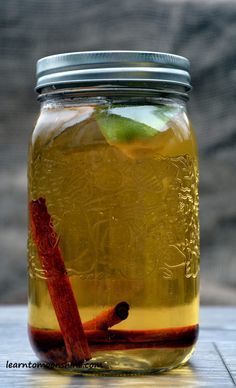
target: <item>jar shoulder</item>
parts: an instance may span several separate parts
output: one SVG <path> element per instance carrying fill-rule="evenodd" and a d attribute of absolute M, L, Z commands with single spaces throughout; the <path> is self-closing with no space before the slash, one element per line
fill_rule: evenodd
<path fill-rule="evenodd" d="M 53 147 L 68 149 L 105 144 L 121 148 L 131 149 L 131 154 L 134 154 L 132 149 L 139 150 L 139 156 L 144 153 L 149 149 L 158 153 L 164 156 L 175 156 L 187 153 L 196 157 L 197 153 L 197 148 L 194 130 L 191 124 L 185 109 L 175 104 L 172 106 L 167 104 L 131 105 L 117 105 L 106 104 L 102 105 L 82 105 L 62 106 L 52 109 L 42 109 L 32 135 L 31 150 L 41 152 L 45 149 Z"/>

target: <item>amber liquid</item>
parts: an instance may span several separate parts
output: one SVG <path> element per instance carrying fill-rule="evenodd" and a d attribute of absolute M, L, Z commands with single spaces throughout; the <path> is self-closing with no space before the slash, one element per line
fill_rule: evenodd
<path fill-rule="evenodd" d="M 92 106 L 70 107 L 61 110 L 56 108 L 43 110 L 34 132 L 30 154 L 29 177 L 29 200 L 45 197 L 56 233 L 59 237 L 59 244 L 78 306 L 82 322 L 92 319 L 100 312 L 122 301 L 130 303 L 129 317 L 113 328 L 119 330 L 152 330 L 189 327 L 198 324 L 199 291 L 198 286 L 199 255 L 198 194 L 198 171 L 195 140 L 184 114 L 173 124 L 150 140 L 140 141 L 109 143 L 101 132 Z M 92 373 L 103 374 L 148 373 L 171 368 L 187 361 L 193 351 L 196 338 L 188 344 L 132 349 L 114 350 L 110 348 L 94 351 L 90 368 L 76 370 L 81 374 Z M 45 280 L 46 274 L 40 263 L 36 247 L 29 230 L 29 325 L 37 329 L 60 330 Z M 42 360 L 48 358 L 31 334 L 31 342 Z"/>

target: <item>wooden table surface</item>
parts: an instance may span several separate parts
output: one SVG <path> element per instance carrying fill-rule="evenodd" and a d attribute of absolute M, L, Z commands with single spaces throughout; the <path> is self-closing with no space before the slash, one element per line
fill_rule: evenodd
<path fill-rule="evenodd" d="M 26 329 L 27 315 L 27 308 L 24 306 L 1 306 L 0 312 L 0 387 L 33 387 L 37 388 L 54 387 L 112 387 L 134 387 L 136 388 L 155 387 L 229 387 L 236 386 L 236 308 L 218 307 L 207 307 L 201 308 L 201 324 L 200 337 L 196 351 L 188 364 L 184 366 L 171 371 L 154 376 L 134 377 L 70 377 L 61 375 L 56 372 L 41 368 L 37 369 L 28 368 L 12 369 L 6 367 L 7 362 L 37 362 L 36 357 L 32 351 L 28 341 Z"/>

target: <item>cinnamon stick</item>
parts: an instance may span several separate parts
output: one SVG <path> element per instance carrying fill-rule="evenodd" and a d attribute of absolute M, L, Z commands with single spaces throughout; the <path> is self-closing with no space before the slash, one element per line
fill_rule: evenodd
<path fill-rule="evenodd" d="M 105 345 L 115 344 L 136 345 L 149 343 L 163 345 L 172 345 L 180 343 L 184 343 L 185 344 L 192 341 L 197 332 L 196 324 L 192 326 L 185 327 L 179 328 L 174 328 L 154 330 L 110 330 L 106 331 L 102 330 L 87 330 L 85 331 L 89 344 L 94 345 L 107 344 Z"/>
<path fill-rule="evenodd" d="M 111 327 L 119 323 L 124 320 L 128 317 L 129 309 L 129 304 L 126 302 L 121 302 L 116 305 L 116 306 L 102 312 L 97 316 L 93 319 L 83 323 L 83 326 L 84 330 L 91 330 L 95 329 L 100 330 L 106 330 Z"/>
<path fill-rule="evenodd" d="M 148 330 L 85 330 L 91 352 L 121 350 L 149 348 L 181 348 L 193 346 L 197 339 L 198 333 L 198 325 L 192 325 L 192 326 L 173 328 L 168 329 Z M 64 341 L 60 331 L 54 330 L 39 329 L 29 326 L 29 334 L 32 345 L 39 354 L 49 361 L 55 361 L 51 356 L 57 357 L 56 360 L 63 359 Z"/>
<path fill-rule="evenodd" d="M 45 198 L 41 198 L 30 202 L 29 206 L 32 237 L 36 245 L 41 265 L 45 272 L 46 276 L 46 281 L 50 297 L 57 317 L 67 354 L 67 361 L 74 363 L 81 363 L 85 360 L 89 360 L 91 356 L 86 337 L 83 328 L 76 302 L 63 259 L 58 243 L 58 237 L 53 227 L 53 223 L 50 215 L 47 209 Z"/>

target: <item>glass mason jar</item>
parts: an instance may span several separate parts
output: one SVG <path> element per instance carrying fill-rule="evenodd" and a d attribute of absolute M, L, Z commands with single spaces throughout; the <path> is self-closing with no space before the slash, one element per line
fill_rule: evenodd
<path fill-rule="evenodd" d="M 186 103 L 190 88 L 189 63 L 186 58 L 164 53 L 126 51 L 106 51 L 62 54 L 44 58 L 38 61 L 36 90 L 40 93 L 41 111 L 32 136 L 29 155 L 29 237 L 28 241 L 29 263 L 29 335 L 32 346 L 40 360 L 71 373 L 104 375 L 147 374 L 169 369 L 186 362 L 193 352 L 198 335 L 199 277 L 198 164 L 195 136 L 186 112 Z"/>

